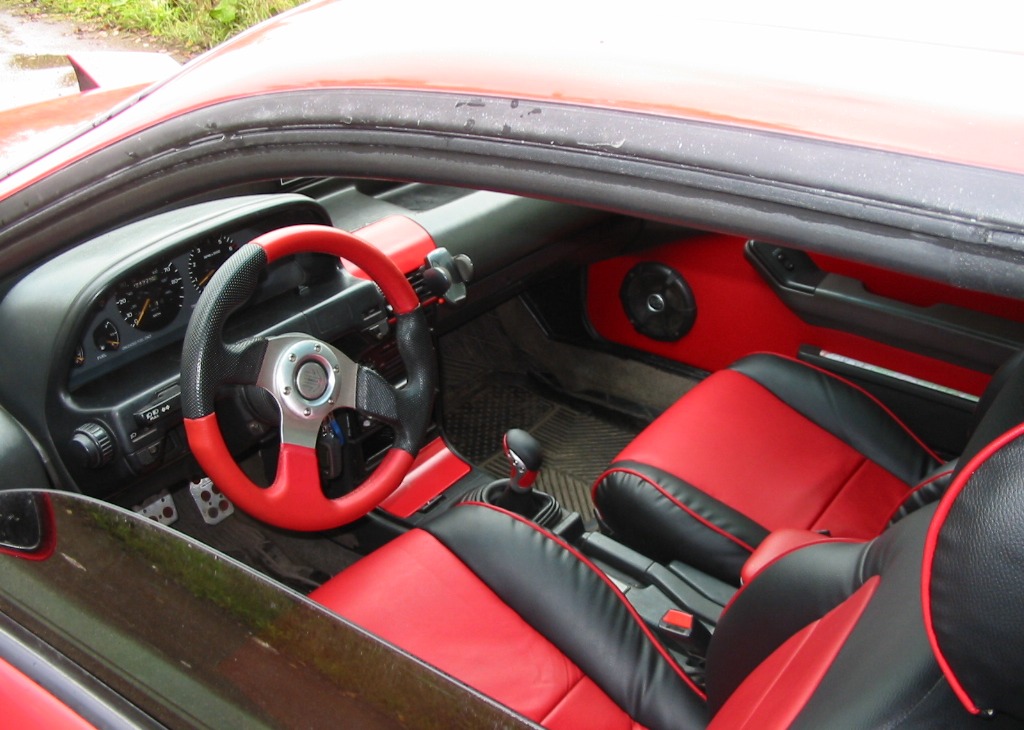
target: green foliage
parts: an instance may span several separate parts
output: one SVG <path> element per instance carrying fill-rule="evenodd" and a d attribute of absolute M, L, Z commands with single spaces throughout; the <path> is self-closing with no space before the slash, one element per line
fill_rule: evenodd
<path fill-rule="evenodd" d="M 160 42 L 182 48 L 187 54 L 209 49 L 226 39 L 259 22 L 305 2 L 307 0 L 36 0 L 33 5 L 44 10 L 84 21 L 98 22 L 106 27 L 147 34 Z"/>
<path fill-rule="evenodd" d="M 213 19 L 222 24 L 230 27 L 235 21 L 237 17 L 237 4 L 236 0 L 222 0 L 216 6 L 211 9 L 209 14 Z"/>

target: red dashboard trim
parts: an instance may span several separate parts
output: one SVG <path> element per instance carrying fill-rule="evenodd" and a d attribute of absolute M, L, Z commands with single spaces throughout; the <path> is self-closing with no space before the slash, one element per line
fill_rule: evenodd
<path fill-rule="evenodd" d="M 440 436 L 424 447 L 415 460 L 408 474 L 398 489 L 380 505 L 384 510 L 397 517 L 408 518 L 424 505 L 471 471 L 471 467 L 449 449 Z"/>
<path fill-rule="evenodd" d="M 429 233 L 415 221 L 405 216 L 393 215 L 357 230 L 353 233 L 389 257 L 398 269 L 406 275 L 424 264 L 425 257 L 437 247 Z M 364 278 L 368 278 L 366 273 L 359 267 L 347 261 L 346 268 L 354 275 Z"/>

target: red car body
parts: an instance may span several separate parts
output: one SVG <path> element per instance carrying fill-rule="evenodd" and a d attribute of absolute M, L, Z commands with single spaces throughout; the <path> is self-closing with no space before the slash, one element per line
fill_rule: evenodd
<path fill-rule="evenodd" d="M 348 3 L 312 2 L 246 33 L 198 59 L 102 127 L 26 174 L 42 176 L 71 160 L 186 111 L 233 99 L 306 88 L 404 89 L 559 102 L 737 125 L 1018 172 L 1024 169 L 1017 138 L 1023 110 L 1002 83 L 1017 76 L 1021 62 L 1015 39 L 985 33 L 948 19 L 890 18 L 886 25 L 797 10 L 711 12 L 706 8 L 653 6 L 626 19 L 545 7 L 545 23 L 536 22 L 540 5 L 503 18 L 503 32 L 477 33 L 468 4 L 453 3 L 445 14 L 413 5 L 401 8 L 405 22 L 384 32 L 355 33 L 349 29 L 372 27 L 380 22 L 375 9 Z M 81 123 L 107 102 L 84 103 L 88 95 L 69 105 L 86 111 L 42 111 L 5 129 L 50 127 L 64 119 Z"/>

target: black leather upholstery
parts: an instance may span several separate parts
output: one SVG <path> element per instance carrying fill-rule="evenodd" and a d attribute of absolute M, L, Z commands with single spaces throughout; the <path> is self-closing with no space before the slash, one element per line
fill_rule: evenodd
<path fill-rule="evenodd" d="M 701 727 L 707 722 L 705 702 L 684 680 L 678 667 L 670 662 L 628 608 L 625 600 L 596 570 L 544 530 L 490 507 L 463 504 L 426 528 L 472 570 L 488 587 L 558 648 L 637 721 L 650 728 Z"/>
<path fill-rule="evenodd" d="M 729 367 L 751 378 L 773 393 L 786 404 L 908 484 L 914 484 L 923 479 L 935 465 L 935 460 L 890 413 L 862 391 L 842 380 L 823 371 L 796 361 L 767 354 L 757 354 L 743 358 Z"/>
<path fill-rule="evenodd" d="M 740 592 L 720 623 L 708 653 L 708 710 L 717 712 L 748 674 L 796 631 L 839 605 L 874 575 L 881 579 L 871 600 L 834 662 L 795 720 L 793 727 L 807 728 L 952 727 L 975 726 L 982 721 L 966 712 L 945 680 L 933 654 L 924 627 L 921 604 L 921 567 L 925 538 L 936 504 L 931 505 L 906 518 L 872 543 L 829 543 L 807 547 L 768 567 Z"/>
<path fill-rule="evenodd" d="M 1024 721 L 1024 613 L 1022 607 L 1024 587 L 1024 427 L 1018 427 L 1007 436 L 1007 443 L 982 463 L 967 466 L 961 479 L 952 484 L 950 496 L 956 498 L 938 518 L 929 537 L 935 550 L 931 564 L 926 563 L 925 570 L 930 572 L 930 609 L 936 640 L 953 674 L 978 709 L 1006 713 Z"/>
<path fill-rule="evenodd" d="M 666 562 L 699 552 L 701 569 L 724 580 L 734 582 L 751 551 L 767 536 L 768 530 L 739 512 L 676 476 L 652 466 L 632 461 L 618 461 L 601 480 L 595 495 L 607 520 L 612 521 L 616 538 L 658 562 Z M 689 519 L 681 515 L 681 504 L 695 516 Z M 709 524 L 719 528 L 720 532 L 709 528 Z"/>
<path fill-rule="evenodd" d="M 767 354 L 753 355 L 740 360 L 728 368 L 749 378 L 776 397 L 783 404 L 906 484 L 906 496 L 887 513 L 867 538 L 883 530 L 886 518 L 891 523 L 940 498 L 950 483 L 957 463 L 963 463 L 990 441 L 1024 418 L 1024 352 L 1013 357 L 997 372 L 979 405 L 975 426 L 962 459 L 943 465 L 876 400 L 846 381 L 798 361 Z M 714 483 L 690 484 L 685 477 L 686 463 L 673 468 L 678 474 L 636 460 L 628 447 L 594 486 L 594 500 L 604 521 L 614 535 L 641 552 L 662 561 L 676 559 L 691 563 L 722 579 L 737 584 L 742 563 L 769 531 L 747 514 L 744 504 L 717 498 Z M 845 510 L 879 510 L 872 492 L 860 485 L 853 495 L 844 495 Z M 719 455 L 722 460 L 745 459 L 746 441 Z M 802 479 L 802 464 L 795 460 L 782 466 L 795 483 Z M 758 494 L 761 485 L 751 483 L 748 501 L 772 498 Z M 773 528 L 819 529 L 805 524 L 775 524 Z M 649 429 L 672 429 L 672 420 L 655 422 Z M 749 412 L 729 413 L 736 419 L 750 419 Z M 672 438 L 658 436 L 671 449 Z M 775 435 L 765 430 L 763 438 L 770 441 Z M 686 407 L 686 396 L 676 407 Z M 685 439 L 691 434 L 679 434 L 678 439 Z"/>
<path fill-rule="evenodd" d="M 978 720 L 965 712 L 939 670 L 925 633 L 921 605 L 921 561 L 925 536 L 935 504 L 912 514 L 865 548 L 861 570 L 850 578 L 862 582 L 873 576 L 881 576 L 881 582 L 871 602 L 794 726 L 808 728 L 832 726 L 838 705 L 844 707 L 843 722 L 847 727 L 952 727 L 976 725 Z"/>
<path fill-rule="evenodd" d="M 959 459 L 960 464 L 965 464 L 982 450 L 986 446 L 1018 423 L 1024 422 L 1024 350 L 1009 359 L 995 374 L 976 408 L 974 428 L 966 446 Z"/>
<path fill-rule="evenodd" d="M 707 686 L 709 709 L 716 712 L 754 668 L 763 661 L 787 639 L 808 624 L 824 615 L 850 596 L 863 582 L 858 570 L 866 547 L 864 543 L 830 543 L 799 551 L 767 569 L 737 595 L 722 617 L 709 649 Z"/>
<path fill-rule="evenodd" d="M 941 503 L 924 506 L 870 542 L 828 541 L 799 548 L 768 563 L 726 608 L 708 649 L 706 673 L 707 699 L 686 679 L 610 580 L 571 547 L 541 528 L 489 506 L 465 504 L 446 512 L 428 525 L 426 529 L 504 603 L 563 653 L 636 722 L 650 728 L 730 728 L 739 716 L 746 727 L 846 728 L 1024 727 L 1024 707 L 1019 696 L 1024 628 L 1019 608 L 1024 597 L 1020 567 L 1024 558 L 1024 432 L 1023 425 L 1008 438 L 984 449 L 976 462 L 964 470 Z M 925 605 L 931 607 L 940 644 L 950 658 L 955 676 L 980 701 L 990 701 L 996 717 L 970 712 L 956 695 L 955 685 L 938 661 L 926 622 Z M 416 611 L 416 584 L 404 582 L 408 595 L 396 600 Z M 834 650 L 814 649 L 813 632 L 820 631 Z M 923 603 L 927 575 L 935 587 L 928 605 Z M 936 544 L 934 572 L 926 572 L 931 544 Z"/>

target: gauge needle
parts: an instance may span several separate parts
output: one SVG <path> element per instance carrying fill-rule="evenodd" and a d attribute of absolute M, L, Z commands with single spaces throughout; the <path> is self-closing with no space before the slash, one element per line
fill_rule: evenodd
<path fill-rule="evenodd" d="M 143 319 L 149 308 L 151 303 L 151 299 L 147 298 L 139 314 L 134 323 L 133 327 L 138 327 Z"/>
<path fill-rule="evenodd" d="M 210 271 L 199 281 L 198 286 L 199 289 L 203 288 L 207 282 L 212 276 L 216 271 L 216 269 Z"/>

